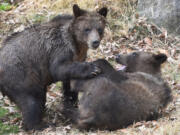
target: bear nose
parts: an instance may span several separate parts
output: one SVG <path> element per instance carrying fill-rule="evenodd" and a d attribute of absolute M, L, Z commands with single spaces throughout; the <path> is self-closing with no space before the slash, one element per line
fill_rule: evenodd
<path fill-rule="evenodd" d="M 92 44 L 93 48 L 97 48 L 99 46 L 100 42 L 101 41 L 96 40 L 95 42 L 94 40 Z"/>

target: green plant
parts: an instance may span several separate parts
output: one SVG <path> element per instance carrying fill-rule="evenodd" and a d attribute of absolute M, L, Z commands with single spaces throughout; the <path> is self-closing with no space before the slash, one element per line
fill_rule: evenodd
<path fill-rule="evenodd" d="M 12 133 L 18 133 L 19 129 L 18 126 L 14 125 L 5 124 L 1 122 L 0 123 L 0 134 L 3 135 L 9 134 Z"/>
<path fill-rule="evenodd" d="M 0 3 L 0 10 L 7 11 L 11 10 L 13 7 L 13 6 L 8 3 Z"/>
<path fill-rule="evenodd" d="M 3 121 L 1 119 L 6 116 L 9 112 L 8 110 L 1 107 L 0 108 L 0 135 L 4 135 L 12 133 L 16 133 L 20 130 L 19 129 L 17 125 L 12 125 L 3 123 Z M 19 116 L 18 112 L 17 114 L 16 112 L 15 114 L 10 117 L 14 117 Z"/>

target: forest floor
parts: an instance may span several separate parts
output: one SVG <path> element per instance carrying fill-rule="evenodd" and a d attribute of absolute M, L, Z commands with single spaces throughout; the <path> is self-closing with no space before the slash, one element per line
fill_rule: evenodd
<path fill-rule="evenodd" d="M 0 135 L 8 134 L 27 135 L 25 134 L 44 135 L 63 135 L 67 134 L 78 135 L 82 134 L 91 135 L 132 135 L 180 135 L 180 37 L 174 35 L 170 35 L 166 30 L 146 21 L 146 19 L 138 16 L 135 6 L 137 2 L 136 0 L 128 0 L 128 2 L 124 2 L 123 0 L 109 0 L 105 1 L 95 0 L 90 1 L 88 0 L 67 0 L 62 2 L 62 0 L 51 1 L 45 0 L 24 0 L 16 5 L 6 4 L 4 5 L 0 0 L 0 43 L 5 37 L 13 32 L 22 31 L 24 28 L 36 23 L 42 23 L 49 20 L 57 14 L 72 13 L 72 3 L 75 2 L 79 4 L 82 8 L 91 10 L 100 8 L 100 7 L 108 5 L 109 12 L 107 18 L 108 23 L 106 28 L 104 37 L 99 48 L 97 50 L 88 52 L 88 61 L 92 61 L 98 58 L 105 58 L 115 66 L 113 67 L 118 67 L 121 65 L 116 64 L 114 60 L 114 55 L 118 53 L 127 53 L 138 50 L 148 51 L 156 53 L 164 53 L 168 56 L 168 60 L 162 67 L 162 72 L 164 79 L 168 82 L 173 94 L 173 100 L 164 111 L 162 117 L 155 121 L 144 121 L 135 123 L 126 128 L 113 131 L 80 131 L 67 121 L 64 120 L 60 112 L 61 99 L 62 95 L 61 90 L 61 81 L 48 87 L 46 110 L 44 120 L 45 122 L 49 123 L 49 127 L 41 131 L 24 132 L 21 128 L 22 122 L 21 114 L 15 105 L 9 101 L 7 97 L 3 97 L 0 93 Z"/>

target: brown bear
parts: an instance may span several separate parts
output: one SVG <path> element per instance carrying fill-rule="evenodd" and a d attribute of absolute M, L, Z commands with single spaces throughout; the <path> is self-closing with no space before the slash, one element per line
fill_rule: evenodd
<path fill-rule="evenodd" d="M 120 55 L 116 58 L 118 63 L 123 64 L 127 66 L 127 72 L 117 71 L 105 60 L 101 59 L 94 62 L 94 64 L 98 65 L 102 70 L 102 74 L 94 78 L 86 80 L 73 80 L 71 83 L 72 90 L 77 91 L 81 91 L 84 93 L 80 99 L 77 110 L 73 110 L 74 115 L 74 119 L 77 125 L 81 129 L 88 129 L 93 128 L 113 130 L 125 127 L 134 122 L 144 120 L 148 120 L 155 119 L 160 110 L 165 107 L 172 100 L 171 91 L 167 83 L 162 79 L 160 70 L 161 64 L 165 62 L 167 58 L 167 56 L 163 54 L 154 54 L 146 52 L 136 52 L 126 55 Z"/>
<path fill-rule="evenodd" d="M 84 79 L 93 77 L 100 72 L 100 69 L 96 67 L 93 63 L 82 62 L 86 57 L 88 48 L 96 49 L 99 45 L 103 35 L 106 22 L 107 8 L 102 8 L 98 11 L 87 11 L 79 8 L 78 5 L 73 5 L 73 15 L 60 15 L 48 22 L 34 25 L 20 32 L 15 33 L 5 39 L 2 44 L 2 48 L 0 50 L 0 90 L 3 94 L 8 96 L 13 102 L 15 102 L 22 112 L 24 127 L 26 130 L 37 129 L 41 126 L 42 114 L 45 106 L 46 98 L 46 87 L 52 83 L 59 81 L 63 81 L 64 93 L 65 101 L 75 103 L 77 98 L 77 93 L 70 91 L 70 86 L 69 79 Z"/>

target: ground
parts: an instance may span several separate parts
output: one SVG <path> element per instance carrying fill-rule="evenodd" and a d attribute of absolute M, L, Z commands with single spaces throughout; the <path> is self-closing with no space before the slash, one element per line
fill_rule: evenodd
<path fill-rule="evenodd" d="M 82 8 L 89 9 L 97 9 L 103 6 L 108 6 L 109 12 L 107 19 L 108 22 L 104 38 L 99 49 L 95 51 L 89 51 L 87 60 L 90 61 L 100 58 L 104 58 L 111 62 L 117 69 L 122 65 L 118 65 L 114 62 L 113 55 L 119 53 L 126 53 L 131 52 L 134 50 L 139 50 L 150 51 L 156 53 L 160 52 L 165 53 L 168 57 L 168 61 L 162 66 L 163 76 L 168 82 L 172 90 L 173 96 L 173 100 L 163 112 L 163 116 L 156 121 L 140 122 L 135 123 L 126 128 L 111 132 L 109 131 L 80 131 L 64 120 L 59 110 L 61 109 L 61 99 L 62 95 L 61 90 L 61 83 L 52 84 L 48 89 L 45 117 L 44 120 L 51 126 L 45 130 L 33 132 L 36 135 L 41 135 L 48 134 L 46 135 L 77 134 L 82 134 L 93 135 L 97 134 L 102 135 L 117 135 L 115 134 L 127 135 L 180 135 L 180 38 L 176 35 L 171 35 L 164 29 L 147 22 L 145 18 L 139 17 L 135 9 L 137 1 L 133 0 L 123 1 L 125 0 L 109 0 L 105 1 L 95 0 L 90 1 L 88 0 L 58 0 L 54 1 L 42 0 L 25 0 L 15 5 L 7 4 L 4 5 L 0 0 L 0 44 L 4 37 L 13 32 L 20 31 L 26 27 L 36 23 L 47 21 L 57 14 L 66 13 L 72 13 L 71 8 L 74 2 L 78 3 Z M 6 98 L 0 95 L 0 134 L 18 134 L 16 135 L 32 134 L 32 131 L 28 133 L 21 130 L 21 126 L 22 122 L 20 113 L 17 107 Z"/>

